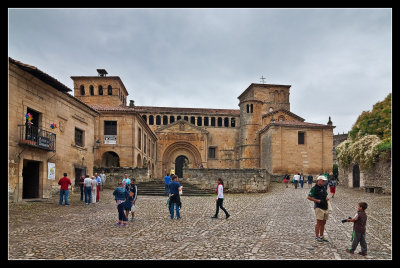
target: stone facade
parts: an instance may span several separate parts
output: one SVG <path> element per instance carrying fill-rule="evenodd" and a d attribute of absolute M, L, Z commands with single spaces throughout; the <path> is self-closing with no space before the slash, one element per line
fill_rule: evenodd
<path fill-rule="evenodd" d="M 67 93 L 70 89 L 51 77 L 36 68 L 9 58 L 8 119 L 9 132 L 8 141 L 9 154 L 8 158 L 9 168 L 9 201 L 19 201 L 25 198 L 46 198 L 59 190 L 58 180 L 66 173 L 73 183 L 80 173 L 90 172 L 92 174 L 94 159 L 93 149 L 94 145 L 95 119 L 99 113 Z M 27 112 L 34 114 L 31 129 L 36 129 L 35 135 L 28 136 L 25 116 Z M 52 149 L 40 146 L 39 138 L 47 140 L 48 137 L 55 137 Z M 55 180 L 48 180 L 48 163 L 55 163 Z M 80 144 L 76 142 L 76 131 L 81 135 Z M 57 128 L 51 129 L 50 124 L 56 124 Z M 41 133 L 46 133 L 46 137 Z"/>
<path fill-rule="evenodd" d="M 348 168 L 350 169 L 344 169 L 339 166 L 339 182 L 344 185 L 350 188 L 360 188 L 362 189 L 366 187 L 381 187 L 381 192 L 384 193 L 391 194 L 392 190 L 392 169 L 391 160 L 380 160 L 376 164 L 372 170 L 365 171 L 360 169 L 358 165 L 353 165 Z"/>
<path fill-rule="evenodd" d="M 216 179 L 221 178 L 224 183 L 224 192 L 233 193 L 252 193 L 267 192 L 270 184 L 270 174 L 267 173 L 265 169 L 188 169 L 184 168 L 184 178 L 179 180 L 193 184 L 202 189 L 212 191 L 216 190 Z"/>

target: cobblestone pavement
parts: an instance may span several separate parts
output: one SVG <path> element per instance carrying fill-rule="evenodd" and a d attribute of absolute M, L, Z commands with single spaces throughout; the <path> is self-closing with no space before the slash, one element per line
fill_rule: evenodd
<path fill-rule="evenodd" d="M 179 260 L 183 259 L 264 260 L 281 260 L 348 259 L 392 260 L 392 219 L 391 196 L 363 192 L 338 186 L 335 196 L 332 200 L 333 210 L 326 225 L 326 235 L 331 242 L 314 242 L 315 217 L 312 202 L 305 199 L 309 191 L 307 184 L 304 189 L 285 188 L 281 183 L 271 183 L 271 191 L 263 194 L 225 194 L 224 206 L 232 216 L 227 221 L 221 209 L 219 219 L 210 219 L 215 211 L 215 196 L 199 197 L 182 196 L 181 220 L 171 220 L 166 206 L 166 197 L 138 196 L 135 222 L 130 222 L 124 227 L 115 225 L 118 215 L 111 189 L 105 189 L 101 194 L 99 203 L 87 206 L 79 200 L 79 194 L 73 193 L 70 199 L 70 206 L 58 206 L 58 195 L 43 202 L 9 203 L 9 259 L 116 259 Z M 367 242 L 369 255 L 364 257 L 357 254 L 351 255 L 345 251 L 350 242 L 353 223 L 341 223 L 341 220 L 355 215 L 357 203 L 362 201 L 368 202 Z M 355 253 L 360 251 L 359 245 Z"/>

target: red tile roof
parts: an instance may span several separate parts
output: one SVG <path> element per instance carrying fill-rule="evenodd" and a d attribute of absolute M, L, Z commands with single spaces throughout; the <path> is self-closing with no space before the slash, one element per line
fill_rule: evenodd
<path fill-rule="evenodd" d="M 135 106 L 134 110 L 140 113 L 178 113 L 183 114 L 181 113 L 190 114 L 200 114 L 219 115 L 223 115 L 238 116 L 240 115 L 240 111 L 238 108 L 237 110 L 233 109 L 225 109 L 203 108 L 190 108 L 168 107 L 163 107 L 143 106 Z"/>
<path fill-rule="evenodd" d="M 335 128 L 335 126 L 320 124 L 312 123 L 297 121 L 292 121 L 286 120 L 284 121 L 276 121 L 272 123 L 269 124 L 259 132 L 260 134 L 268 130 L 270 127 L 275 126 L 287 127 L 306 128 Z"/>

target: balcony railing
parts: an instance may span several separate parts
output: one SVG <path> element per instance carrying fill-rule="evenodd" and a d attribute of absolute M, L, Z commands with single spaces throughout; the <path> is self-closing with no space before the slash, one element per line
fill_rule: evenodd
<path fill-rule="evenodd" d="M 26 145 L 50 151 L 56 151 L 56 134 L 53 133 L 28 124 L 24 124 L 26 125 L 18 125 L 20 136 L 19 144 L 22 145 Z"/>

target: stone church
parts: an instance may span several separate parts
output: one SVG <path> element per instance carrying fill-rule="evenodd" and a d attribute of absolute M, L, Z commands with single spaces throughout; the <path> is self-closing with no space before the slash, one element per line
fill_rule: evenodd
<path fill-rule="evenodd" d="M 299 172 L 313 175 L 332 170 L 333 128 L 331 120 L 326 124 L 309 123 L 290 111 L 290 85 L 259 84 L 253 83 L 238 97 L 238 109 L 190 108 L 145 106 L 135 106 L 133 100 L 128 100 L 128 91 L 119 76 L 108 76 L 105 69 L 98 69 L 98 74 L 93 76 L 72 76 L 73 90 L 62 84 L 56 79 L 34 66 L 9 58 L 8 117 L 9 128 L 8 149 L 9 199 L 16 201 L 26 198 L 46 198 L 60 188 L 57 183 L 65 171 L 75 183 L 84 174 L 93 175 L 94 168 L 126 167 L 147 170 L 145 179 L 160 178 L 172 171 L 180 177 L 185 177 L 184 170 L 205 170 L 210 173 L 243 171 L 243 181 L 247 178 L 245 171 L 263 172 L 278 177 L 286 173 L 293 174 Z M 214 177 L 210 175 L 210 187 L 214 187 Z M 32 116 L 32 120 L 27 119 L 28 114 Z"/>
<path fill-rule="evenodd" d="M 100 75 L 96 76 L 72 76 L 75 97 L 100 113 L 98 120 L 100 126 L 96 134 L 96 140 L 105 141 L 106 121 L 118 125 L 115 138 L 120 147 L 110 148 L 109 144 L 101 143 L 95 157 L 95 165 L 105 166 L 105 154 L 112 154 L 122 166 L 147 167 L 152 175 L 159 178 L 172 171 L 183 178 L 183 167 L 192 168 L 223 169 L 266 169 L 269 174 L 297 173 L 316 174 L 332 170 L 333 128 L 331 120 L 325 125 L 305 122 L 304 119 L 290 111 L 290 85 L 258 84 L 253 83 L 238 97 L 240 109 L 189 108 L 146 106 L 135 106 L 133 99 L 126 105 L 128 94 L 119 77 Z M 124 129 L 134 129 L 133 134 L 143 140 L 144 151 L 149 151 L 150 158 L 143 157 L 139 151 L 135 152 L 132 147 L 126 147 L 125 141 L 133 138 L 125 133 Z M 137 112 L 152 132 L 146 136 L 140 128 L 127 121 L 127 114 Z M 117 99 L 114 95 L 112 100 L 106 92 L 108 86 L 122 88 Z M 156 143 L 149 138 L 157 139 Z"/>

